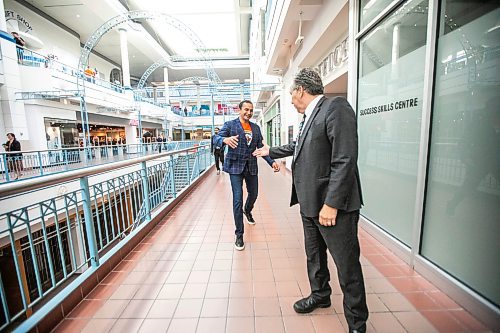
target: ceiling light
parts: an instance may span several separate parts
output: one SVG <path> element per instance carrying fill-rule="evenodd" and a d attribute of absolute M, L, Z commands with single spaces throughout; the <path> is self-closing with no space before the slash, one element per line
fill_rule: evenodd
<path fill-rule="evenodd" d="M 302 25 L 302 11 L 300 11 L 299 16 L 299 27 L 298 36 L 296 40 L 295 41 L 295 45 L 300 45 L 302 42 L 304 38 L 301 33 Z"/>
<path fill-rule="evenodd" d="M 75 15 L 77 16 L 75 17 L 80 18 L 80 15 L 78 14 Z"/>

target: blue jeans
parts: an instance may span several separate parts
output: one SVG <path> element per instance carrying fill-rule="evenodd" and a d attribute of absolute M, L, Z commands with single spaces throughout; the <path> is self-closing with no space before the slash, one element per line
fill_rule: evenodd
<path fill-rule="evenodd" d="M 236 228 L 235 233 L 238 236 L 242 236 L 244 232 L 243 215 L 243 181 L 244 179 L 246 184 L 248 195 L 244 208 L 246 212 L 251 212 L 254 206 L 258 193 L 258 175 L 250 175 L 246 166 L 242 174 L 230 174 L 230 179 L 233 195 L 233 214 Z"/>

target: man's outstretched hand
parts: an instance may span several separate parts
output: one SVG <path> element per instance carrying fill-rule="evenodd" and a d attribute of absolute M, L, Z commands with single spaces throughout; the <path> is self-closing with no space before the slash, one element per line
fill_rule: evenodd
<path fill-rule="evenodd" d="M 225 144 L 234 149 L 235 148 L 238 146 L 239 137 L 237 134 L 236 136 L 232 136 L 224 138 L 223 141 Z"/>
<path fill-rule="evenodd" d="M 262 148 L 256 149 L 253 153 L 252 152 L 253 156 L 260 157 L 268 156 L 269 154 L 269 147 L 268 145 L 264 143 L 264 146 Z"/>

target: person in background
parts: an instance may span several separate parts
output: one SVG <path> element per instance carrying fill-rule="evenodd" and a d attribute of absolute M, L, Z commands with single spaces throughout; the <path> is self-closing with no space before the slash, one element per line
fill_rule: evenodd
<path fill-rule="evenodd" d="M 224 165 L 224 153 L 225 145 L 226 144 L 222 143 L 222 146 L 217 146 L 214 141 L 215 141 L 215 135 L 218 135 L 219 131 L 219 129 L 217 126 L 214 130 L 214 136 L 211 141 L 211 151 L 214 156 L 215 160 L 215 164 L 218 176 L 220 173 L 220 167 L 219 160 L 222 165 Z"/>
<path fill-rule="evenodd" d="M 161 153 L 162 149 L 163 143 L 165 140 L 164 135 L 163 137 L 163 133 L 160 133 L 159 137 L 156 138 L 159 153 Z"/>
<path fill-rule="evenodd" d="M 24 50 L 25 45 L 26 43 L 22 37 L 21 38 L 17 32 L 12 32 L 12 36 L 14 37 L 16 45 L 16 47 L 18 62 L 19 63 L 21 64 L 23 60 Z"/>
<path fill-rule="evenodd" d="M 261 130 L 256 124 L 249 122 L 253 115 L 253 103 L 248 100 L 244 100 L 239 105 L 239 117 L 233 120 L 226 122 L 220 130 L 218 134 L 214 135 L 214 145 L 222 147 L 223 144 L 229 145 L 228 152 L 222 169 L 229 174 L 233 196 L 233 214 L 236 230 L 235 229 L 236 240 L 234 245 L 236 250 L 241 251 L 245 248 L 243 237 L 244 232 L 243 215 L 245 215 L 249 224 L 254 225 L 255 221 L 251 213 L 257 198 L 258 192 L 258 173 L 257 158 L 251 155 L 258 148 L 263 147 Z M 277 173 L 280 169 L 279 164 L 267 156 L 265 160 Z M 245 205 L 243 207 L 243 181 L 245 181 L 248 195 Z"/>
<path fill-rule="evenodd" d="M 11 172 L 15 172 L 16 176 L 15 180 L 19 179 L 22 175 L 21 171 L 23 170 L 22 156 L 21 149 L 21 144 L 16 138 L 14 133 L 7 133 L 7 138 L 8 140 L 3 146 L 7 153 L 8 152 L 7 156 L 8 170 Z M 14 152 L 20 152 L 18 153 L 12 153 Z"/>
<path fill-rule="evenodd" d="M 327 250 L 329 250 L 337 268 L 338 279 L 343 295 L 343 303 L 344 313 L 350 333 L 365 333 L 368 312 L 364 282 L 360 260 L 360 249 L 358 235 L 359 210 L 363 204 L 360 179 L 357 165 L 358 145 L 356 114 L 346 99 L 342 97 L 326 98 L 323 94 L 324 88 L 321 78 L 317 72 L 305 67 L 295 77 L 290 91 L 292 103 L 303 118 L 300 124 L 297 140 L 286 145 L 270 148 L 266 146 L 253 152 L 255 156 L 278 158 L 293 156 L 292 165 L 292 191 L 290 205 L 300 203 L 300 212 L 303 223 L 307 269 L 311 291 L 310 295 L 295 302 L 293 308 L 298 313 L 309 313 L 318 308 L 330 307 L 332 290 L 329 283 L 330 277 L 328 266 Z"/>
<path fill-rule="evenodd" d="M 86 77 L 87 81 L 94 83 L 95 81 L 95 71 L 89 66 L 87 66 L 87 67 L 84 72 L 84 73 Z"/>

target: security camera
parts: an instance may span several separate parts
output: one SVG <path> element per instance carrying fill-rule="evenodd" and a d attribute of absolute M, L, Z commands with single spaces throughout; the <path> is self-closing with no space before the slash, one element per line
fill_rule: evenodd
<path fill-rule="evenodd" d="M 304 36 L 300 36 L 300 34 L 295 41 L 295 45 L 299 45 L 303 42 L 304 38 Z"/>

